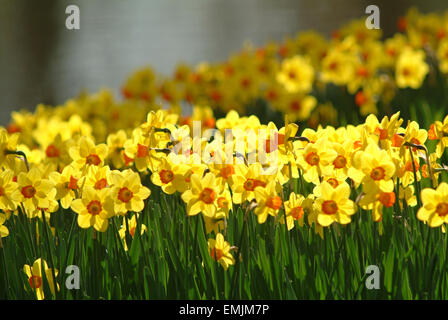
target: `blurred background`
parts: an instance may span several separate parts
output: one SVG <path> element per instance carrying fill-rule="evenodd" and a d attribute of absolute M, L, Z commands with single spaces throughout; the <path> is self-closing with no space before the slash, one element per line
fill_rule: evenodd
<path fill-rule="evenodd" d="M 380 24 L 385 36 L 392 34 L 396 29 L 396 20 L 412 6 L 416 6 L 423 12 L 448 10 L 448 0 L 368 0 L 142 0 L 70 0 L 41 0 L 37 1 L 19 0 L 0 0 L 0 125 L 8 124 L 11 111 L 24 108 L 32 110 L 38 103 L 61 104 L 69 98 L 77 95 L 82 90 L 93 92 L 105 87 L 110 87 L 118 98 L 120 86 L 131 72 L 142 66 L 151 65 L 160 73 L 169 74 L 178 62 L 197 63 L 205 60 L 213 62 L 222 60 L 242 47 L 244 42 L 249 41 L 255 45 L 262 45 L 270 40 L 280 40 L 301 30 L 314 29 L 327 35 L 351 19 L 367 16 L 364 9 L 371 3 L 379 6 L 381 15 Z M 65 9 L 70 3 L 80 7 L 80 30 L 66 30 L 65 25 Z"/>

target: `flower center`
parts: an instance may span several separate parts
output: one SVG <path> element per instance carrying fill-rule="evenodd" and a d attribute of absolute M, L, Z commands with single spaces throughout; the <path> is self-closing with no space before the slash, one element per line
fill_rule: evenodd
<path fill-rule="evenodd" d="M 216 120 L 213 118 L 208 118 L 204 120 L 204 123 L 205 127 L 210 128 L 214 128 L 216 123 Z"/>
<path fill-rule="evenodd" d="M 217 204 L 219 208 L 227 208 L 229 205 L 229 203 L 225 197 L 219 197 L 217 201 Z"/>
<path fill-rule="evenodd" d="M 266 185 L 266 183 L 262 181 L 254 179 L 247 179 L 244 184 L 244 189 L 248 191 L 254 191 L 255 188 L 259 186 L 265 187 Z"/>
<path fill-rule="evenodd" d="M 436 213 L 440 216 L 446 216 L 448 213 L 448 203 L 442 202 L 443 203 L 439 203 L 436 208 Z"/>
<path fill-rule="evenodd" d="M 70 176 L 70 180 L 67 184 L 67 188 L 73 190 L 79 189 L 78 188 L 78 184 L 77 186 L 78 179 L 77 179 L 72 176 Z"/>
<path fill-rule="evenodd" d="M 330 178 L 326 181 L 334 188 L 336 188 L 339 184 L 338 180 L 334 178 Z"/>
<path fill-rule="evenodd" d="M 268 90 L 266 94 L 267 95 L 267 99 L 273 101 L 277 99 L 278 95 L 276 91 L 272 90 Z"/>
<path fill-rule="evenodd" d="M 278 142 L 277 144 L 273 143 L 272 142 L 273 146 L 271 148 L 271 139 L 267 139 L 266 141 L 265 139 L 265 151 L 268 153 L 272 153 L 270 152 L 274 151 L 278 149 Z"/>
<path fill-rule="evenodd" d="M 395 203 L 396 197 L 394 192 L 382 192 L 379 196 L 379 200 L 386 208 L 390 207 Z"/>
<path fill-rule="evenodd" d="M 284 144 L 285 139 L 285 135 L 283 134 L 278 133 L 276 132 L 278 144 L 280 145 Z"/>
<path fill-rule="evenodd" d="M 343 168 L 346 166 L 347 162 L 346 158 L 344 156 L 340 155 L 338 155 L 334 161 L 333 163 L 334 167 L 338 169 Z"/>
<path fill-rule="evenodd" d="M 304 211 L 302 207 L 301 206 L 297 206 L 297 207 L 292 208 L 291 213 L 290 213 L 292 217 L 296 220 L 298 220 L 302 218 L 304 214 Z"/>
<path fill-rule="evenodd" d="M 100 190 L 106 187 L 107 185 L 107 179 L 105 178 L 98 180 L 95 184 L 94 188 L 98 190 Z"/>
<path fill-rule="evenodd" d="M 127 156 L 125 152 L 123 151 L 122 150 L 122 154 L 125 162 L 124 165 L 127 166 L 135 160 Z"/>
<path fill-rule="evenodd" d="M 126 187 L 122 188 L 121 188 L 118 193 L 118 199 L 122 201 L 123 202 L 127 203 L 132 199 L 133 195 L 132 191 L 131 191 Z"/>
<path fill-rule="evenodd" d="M 278 210 L 281 206 L 282 204 L 282 200 L 279 196 L 276 196 L 268 198 L 267 203 L 266 201 L 266 206 L 274 210 Z"/>
<path fill-rule="evenodd" d="M 130 227 L 129 232 L 132 237 L 133 239 L 135 235 L 135 232 L 136 228 L 134 227 Z"/>
<path fill-rule="evenodd" d="M 355 96 L 355 102 L 357 106 L 361 106 L 365 104 L 368 100 L 365 94 L 361 91 L 359 91 Z"/>
<path fill-rule="evenodd" d="M 162 169 L 159 174 L 161 180 L 163 184 L 167 184 L 174 180 L 174 173 L 170 170 L 168 170 Z"/>
<path fill-rule="evenodd" d="M 223 255 L 223 251 L 221 249 L 213 248 L 211 251 L 211 255 L 214 260 L 217 261 L 221 259 Z"/>
<path fill-rule="evenodd" d="M 405 169 L 407 171 L 413 172 L 414 170 L 414 166 L 417 173 L 418 170 L 419 172 L 419 162 L 416 160 L 414 160 L 414 164 L 415 165 L 413 166 L 412 161 L 408 161 L 406 164 Z"/>
<path fill-rule="evenodd" d="M 200 193 L 199 198 L 203 203 L 209 204 L 213 203 L 216 197 L 216 195 L 214 191 L 210 188 L 206 188 Z"/>
<path fill-rule="evenodd" d="M 306 155 L 305 159 L 308 164 L 312 166 L 315 166 L 319 164 L 320 159 L 316 152 L 310 152 Z"/>
<path fill-rule="evenodd" d="M 322 203 L 322 210 L 325 214 L 330 215 L 334 214 L 337 212 L 338 208 L 337 203 L 333 200 L 327 200 Z"/>
<path fill-rule="evenodd" d="M 384 179 L 385 175 L 385 169 L 381 167 L 377 167 L 372 170 L 370 175 L 372 179 L 377 181 L 383 179 Z"/>
<path fill-rule="evenodd" d="M 355 141 L 353 145 L 354 149 L 358 149 L 362 147 L 363 143 L 362 145 L 362 141 L 358 140 L 356 141 Z"/>
<path fill-rule="evenodd" d="M 46 150 L 46 153 L 47 157 L 52 158 L 58 157 L 60 156 L 60 152 L 58 148 L 53 145 L 49 145 Z"/>
<path fill-rule="evenodd" d="M 93 215 L 98 215 L 102 210 L 102 206 L 99 200 L 93 200 L 87 205 L 87 209 L 90 214 Z"/>
<path fill-rule="evenodd" d="M 233 166 L 232 165 L 228 165 L 223 168 L 221 168 L 220 172 L 221 176 L 225 179 L 228 179 L 232 176 L 231 175 L 235 174 L 235 170 Z"/>
<path fill-rule="evenodd" d="M 402 72 L 403 76 L 410 76 L 411 74 L 411 70 L 409 68 L 405 67 L 406 68 L 403 68 Z"/>
<path fill-rule="evenodd" d="M 91 165 L 93 165 L 98 166 L 101 162 L 101 161 L 100 157 L 96 154 L 90 154 L 86 159 L 86 164 Z"/>
<path fill-rule="evenodd" d="M 21 128 L 16 124 L 10 124 L 7 128 L 8 133 L 12 134 L 13 133 L 21 132 Z"/>
<path fill-rule="evenodd" d="M 378 126 L 375 130 L 375 132 L 379 137 L 380 140 L 384 140 L 388 138 L 388 131 L 387 129 L 383 129 Z"/>
<path fill-rule="evenodd" d="M 294 111 L 300 111 L 301 107 L 301 103 L 299 101 L 295 100 L 291 102 L 290 105 L 290 109 Z"/>
<path fill-rule="evenodd" d="M 22 195 L 26 198 L 33 198 L 36 193 L 36 189 L 32 186 L 31 185 L 23 187 L 21 191 Z"/>
<path fill-rule="evenodd" d="M 42 285 L 42 278 L 40 276 L 36 276 L 34 275 L 30 277 L 29 280 L 30 287 L 33 289 L 37 289 L 41 287 Z"/>
<path fill-rule="evenodd" d="M 247 78 L 243 78 L 240 83 L 242 87 L 247 89 L 248 88 L 251 86 L 252 82 L 251 80 Z"/>
<path fill-rule="evenodd" d="M 137 149 L 137 157 L 139 158 L 143 158 L 148 156 L 149 152 L 149 151 L 148 147 L 140 144 L 138 144 Z"/>
<path fill-rule="evenodd" d="M 366 77 L 368 76 L 368 72 L 367 68 L 366 68 L 363 66 L 362 66 L 358 68 L 356 73 L 357 73 L 358 76 L 362 77 Z"/>

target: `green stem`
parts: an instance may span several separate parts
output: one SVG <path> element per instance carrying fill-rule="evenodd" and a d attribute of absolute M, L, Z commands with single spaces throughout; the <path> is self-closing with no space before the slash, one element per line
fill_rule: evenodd
<path fill-rule="evenodd" d="M 3 260 L 2 262 L 4 270 L 5 279 L 6 287 L 4 291 L 5 297 L 3 298 L 8 299 L 9 283 L 9 277 L 6 265 L 6 257 L 2 239 L 1 234 L 0 237 L 0 247 L 2 259 Z"/>
<path fill-rule="evenodd" d="M 41 213 L 42 211 L 43 221 L 44 226 L 43 227 L 45 236 L 47 243 L 47 247 L 50 260 L 52 273 L 53 279 L 53 284 L 55 292 L 55 297 L 58 298 L 58 291 L 56 278 L 55 271 L 55 267 L 53 257 L 51 250 L 51 246 L 49 237 L 47 229 L 47 224 L 46 219 L 45 212 L 42 208 Z M 49 224 L 48 227 L 50 227 Z"/>
<path fill-rule="evenodd" d="M 247 228 L 247 218 L 250 211 L 250 205 L 248 205 L 246 211 L 245 215 L 243 219 L 243 224 L 242 231 L 240 236 L 239 243 L 236 255 L 235 271 L 233 275 L 232 282 L 232 287 L 230 293 L 230 297 L 233 297 L 233 292 L 235 287 L 235 283 L 236 279 L 239 274 L 240 270 L 240 261 L 239 257 L 243 243 L 245 231 Z"/>

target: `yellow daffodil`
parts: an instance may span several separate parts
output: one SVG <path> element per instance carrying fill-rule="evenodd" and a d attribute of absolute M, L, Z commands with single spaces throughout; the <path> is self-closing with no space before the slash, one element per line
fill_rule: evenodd
<path fill-rule="evenodd" d="M 310 210 L 312 205 L 313 201 L 310 197 L 306 198 L 302 195 L 291 192 L 288 200 L 284 202 L 285 213 L 286 215 L 286 222 L 288 230 L 294 229 L 295 222 L 296 220 L 301 228 L 304 223 L 305 210 Z M 284 218 L 283 221 L 284 223 Z"/>
<path fill-rule="evenodd" d="M 235 260 L 233 256 L 230 252 L 230 244 L 226 241 L 221 233 L 216 234 L 216 239 L 208 239 L 208 246 L 211 257 L 216 261 L 220 263 L 225 270 L 227 270 L 229 266 L 235 264 Z"/>
<path fill-rule="evenodd" d="M 80 227 L 85 229 L 93 226 L 97 231 L 103 232 L 107 230 L 109 221 L 107 220 L 114 215 L 114 201 L 110 194 L 110 190 L 106 188 L 99 190 L 94 189 L 93 187 L 87 186 L 83 191 L 82 198 L 74 200 L 71 205 L 72 210 L 78 214 L 78 224 Z"/>
<path fill-rule="evenodd" d="M 350 193 L 350 188 L 347 183 L 343 183 L 334 188 L 326 182 L 323 182 L 319 187 L 319 193 L 314 203 L 314 209 L 317 213 L 317 220 L 319 224 L 325 227 L 330 225 L 334 222 L 337 222 L 341 224 L 347 224 L 351 222 L 351 215 L 355 214 L 356 206 L 353 201 L 349 199 Z"/>
<path fill-rule="evenodd" d="M 303 176 L 307 182 L 311 182 L 317 185 L 323 175 L 327 175 L 332 168 L 333 163 L 336 159 L 338 155 L 336 151 L 332 149 L 330 144 L 327 139 L 323 138 L 313 143 L 308 143 L 304 149 L 300 151 L 297 161 L 298 164 L 303 171 Z"/>
<path fill-rule="evenodd" d="M 102 166 L 106 157 L 108 153 L 108 148 L 106 144 L 95 145 L 92 139 L 87 137 L 81 137 L 77 144 L 76 144 L 70 148 L 69 153 L 73 161 L 73 165 L 78 168 L 83 168 L 91 166 Z"/>
<path fill-rule="evenodd" d="M 398 87 L 403 88 L 409 87 L 415 89 L 420 88 L 426 76 L 429 71 L 429 68 L 425 61 L 425 53 L 421 50 L 415 50 L 407 48 L 402 51 L 397 61 L 396 68 L 396 80 Z"/>
<path fill-rule="evenodd" d="M 140 175 L 136 172 L 129 169 L 121 172 L 115 170 L 111 172 L 111 179 L 113 186 L 110 191 L 110 194 L 114 201 L 114 210 L 115 214 L 125 214 L 130 211 L 137 212 L 143 211 L 144 207 L 144 202 L 150 195 L 150 190 L 141 184 Z"/>
<path fill-rule="evenodd" d="M 15 210 L 18 204 L 11 198 L 13 193 L 17 188 L 17 183 L 13 181 L 14 172 L 8 169 L 6 169 L 0 173 L 0 209 L 4 211 L 7 210 Z"/>
<path fill-rule="evenodd" d="M 285 86 L 286 90 L 290 92 L 309 92 L 312 88 L 314 77 L 314 70 L 310 63 L 304 58 L 300 56 L 295 56 L 289 59 L 285 59 L 282 63 L 281 68 L 277 76 L 277 81 Z"/>
<path fill-rule="evenodd" d="M 156 185 L 161 187 L 163 191 L 168 194 L 172 194 L 176 192 L 183 192 L 188 189 L 187 176 L 189 168 L 187 165 L 181 163 L 177 164 L 172 163 L 171 158 L 162 159 L 160 166 L 151 174 L 151 182 Z"/>
<path fill-rule="evenodd" d="M 65 209 L 69 208 L 73 200 L 76 198 L 84 179 L 81 178 L 81 172 L 72 166 L 66 166 L 61 173 L 57 172 L 50 172 L 50 179 L 55 185 L 57 191 L 56 196 L 56 200 L 59 200 L 61 202 L 61 206 Z"/>
<path fill-rule="evenodd" d="M 128 251 L 128 246 L 125 240 L 126 238 L 127 226 L 129 226 L 129 233 L 132 239 L 133 238 L 135 237 L 135 233 L 137 230 L 137 219 L 139 219 L 140 214 L 135 214 L 129 219 L 127 225 L 126 222 L 126 217 L 123 217 L 122 224 L 122 225 L 119 231 L 120 238 L 124 241 L 124 247 L 125 251 Z M 141 232 L 140 230 L 140 235 L 143 235 L 147 230 L 147 228 L 145 224 L 141 224 L 140 226 Z"/>
<path fill-rule="evenodd" d="M 215 183 L 216 178 L 212 173 L 208 173 L 202 178 L 196 174 L 192 174 L 190 178 L 191 180 L 191 188 L 182 193 L 182 199 L 187 205 L 187 213 L 189 216 L 196 215 L 201 212 L 205 215 L 213 218 L 217 210 L 217 200 L 218 196 L 221 192 L 220 187 Z"/>
<path fill-rule="evenodd" d="M 29 285 L 35 293 L 38 300 L 42 300 L 45 298 L 44 294 L 42 268 L 45 273 L 45 277 L 50 288 L 50 290 L 53 296 L 55 295 L 55 280 L 53 277 L 53 271 L 50 267 L 49 269 L 46 261 L 40 258 L 35 260 L 32 266 L 25 264 L 23 270 L 28 278 Z M 58 275 L 58 270 L 54 269 L 54 273 L 57 278 Z M 56 283 L 57 290 L 59 291 L 59 285 Z"/>
<path fill-rule="evenodd" d="M 281 194 L 281 187 L 276 181 L 271 181 L 265 187 L 259 186 L 255 188 L 255 197 L 257 205 L 254 211 L 255 215 L 257 215 L 258 223 L 264 223 L 269 215 L 276 217 L 279 211 L 282 206 L 282 198 L 278 195 Z"/>
<path fill-rule="evenodd" d="M 418 210 L 417 215 L 418 219 L 422 221 L 428 222 L 430 227 L 436 227 L 440 226 L 444 223 L 448 223 L 448 184 L 444 182 L 438 186 L 436 190 L 430 188 L 426 188 L 422 190 L 421 195 L 423 206 Z"/>
<path fill-rule="evenodd" d="M 40 210 L 46 208 L 50 208 L 55 200 L 56 194 L 57 192 L 54 184 L 51 180 L 45 179 L 40 169 L 34 167 L 28 172 L 22 172 L 18 175 L 17 180 L 18 188 L 12 193 L 11 197 L 14 202 L 22 204 L 27 216 L 31 218 L 40 214 Z"/>

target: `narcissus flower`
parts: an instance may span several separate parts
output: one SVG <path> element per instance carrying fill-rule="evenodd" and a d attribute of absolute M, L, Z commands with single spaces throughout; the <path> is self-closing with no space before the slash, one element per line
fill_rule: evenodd
<path fill-rule="evenodd" d="M 39 214 L 41 209 L 52 207 L 52 202 L 55 202 L 56 190 L 54 183 L 49 180 L 44 178 L 44 174 L 36 167 L 34 167 L 28 172 L 21 172 L 17 178 L 18 188 L 13 193 L 11 197 L 14 202 L 23 204 L 23 206 L 28 217 L 32 218 Z"/>
<path fill-rule="evenodd" d="M 83 168 L 91 166 L 103 166 L 104 160 L 108 154 L 108 148 L 106 144 L 102 144 L 96 145 L 91 138 L 87 137 L 81 137 L 77 144 L 71 147 L 69 151 L 70 156 L 73 161 L 73 165 L 79 168 Z"/>
<path fill-rule="evenodd" d="M 138 171 L 142 172 L 147 170 L 148 168 L 152 171 L 155 170 L 160 163 L 160 155 L 158 155 L 156 151 L 151 148 L 156 147 L 156 143 L 154 135 L 150 137 L 146 137 L 143 132 L 142 128 L 138 128 L 133 131 L 133 138 L 126 141 L 124 145 L 124 153 L 126 157 L 133 160 Z"/>
<path fill-rule="evenodd" d="M 121 172 L 116 170 L 111 172 L 111 179 L 113 186 L 111 189 L 110 194 L 114 202 L 114 210 L 115 214 L 125 214 L 130 211 L 137 212 L 143 211 L 144 207 L 144 202 L 150 195 L 150 190 L 146 187 L 142 185 L 139 174 L 129 169 Z"/>
<path fill-rule="evenodd" d="M 288 230 L 293 230 L 296 220 L 301 228 L 303 226 L 304 220 L 305 210 L 309 210 L 311 207 L 313 202 L 310 197 L 306 198 L 302 195 L 291 192 L 290 197 L 289 195 L 289 200 L 284 202 L 284 206 L 286 215 L 286 221 Z"/>
<path fill-rule="evenodd" d="M 251 201 L 255 199 L 255 195 L 254 191 L 256 187 L 260 186 L 265 187 L 270 177 L 270 176 L 263 174 L 263 170 L 260 163 L 255 163 L 248 166 L 240 165 L 239 168 L 240 169 L 239 174 L 234 176 L 232 188 L 233 196 L 233 202 L 236 204 L 241 204 L 247 201 Z"/>
<path fill-rule="evenodd" d="M 17 183 L 13 181 L 14 171 L 7 169 L 0 173 L 0 209 L 4 211 L 5 210 L 15 210 L 17 207 L 17 203 L 15 203 L 11 197 L 13 193 L 17 188 Z"/>
<path fill-rule="evenodd" d="M 363 184 L 363 191 L 368 193 L 372 190 L 377 190 L 377 186 L 382 192 L 389 192 L 393 191 L 394 185 L 392 178 L 394 176 L 396 169 L 394 162 L 386 150 L 381 150 L 375 143 L 370 143 L 363 152 L 362 150 L 355 153 L 353 159 L 353 167 L 349 169 L 348 173 L 350 178 L 352 178 L 355 182 Z"/>
<path fill-rule="evenodd" d="M 126 217 L 123 217 L 122 224 L 122 226 L 119 231 L 120 238 L 124 241 L 124 245 L 125 251 L 128 251 L 128 246 L 125 240 L 126 236 L 127 228 L 128 225 L 129 229 L 129 233 L 132 239 L 135 237 L 135 233 L 137 230 L 137 219 L 139 219 L 140 214 L 136 214 L 131 217 L 133 218 L 128 219 L 128 221 L 126 224 Z M 145 224 L 140 224 L 140 235 L 143 235 L 147 230 L 147 228 Z"/>
<path fill-rule="evenodd" d="M 77 199 L 72 202 L 71 206 L 72 210 L 78 213 L 78 225 L 82 228 L 88 228 L 93 226 L 98 231 L 103 232 L 107 230 L 108 226 L 108 219 L 114 215 L 114 202 L 110 195 L 110 191 L 106 188 L 99 190 L 95 190 L 93 187 L 87 186 L 83 191 L 82 199 Z"/>
<path fill-rule="evenodd" d="M 317 213 L 317 220 L 323 227 L 331 225 L 333 222 L 337 222 L 341 224 L 347 224 L 351 222 L 351 215 L 355 214 L 356 207 L 355 203 L 349 199 L 350 193 L 350 188 L 347 183 L 343 183 L 334 188 L 328 182 L 323 182 L 319 187 L 317 197 L 314 203 L 314 209 Z"/>
<path fill-rule="evenodd" d="M 151 182 L 156 185 L 161 187 L 163 191 L 168 194 L 172 194 L 176 192 L 184 192 L 188 188 L 188 184 L 186 180 L 189 167 L 182 163 L 176 164 L 172 163 L 169 156 L 165 159 L 162 159 L 160 166 L 151 174 Z"/>
<path fill-rule="evenodd" d="M 290 92 L 307 92 L 311 90 L 314 78 L 314 70 L 310 62 L 309 62 L 304 58 L 300 56 L 295 56 L 289 59 L 286 59 L 282 62 L 281 69 L 277 75 L 277 81 L 285 86 L 286 90 Z"/>
<path fill-rule="evenodd" d="M 428 133 L 428 139 L 431 140 L 439 140 L 436 147 L 436 153 L 439 158 L 441 158 L 445 149 L 448 145 L 448 116 L 445 116 L 445 117 L 442 123 L 442 121 L 437 121 L 433 124 L 431 125 L 429 130 Z"/>
<path fill-rule="evenodd" d="M 255 188 L 255 198 L 257 202 L 257 206 L 253 212 L 257 215 L 258 223 L 264 223 L 269 215 L 276 217 L 278 213 L 282 206 L 282 198 L 278 195 L 281 194 L 281 186 L 275 181 L 271 181 L 265 187 L 259 186 Z"/>
<path fill-rule="evenodd" d="M 187 205 L 187 213 L 189 216 L 196 215 L 201 212 L 205 215 L 213 218 L 217 210 L 217 203 L 216 203 L 218 196 L 222 191 L 220 186 L 217 185 L 215 176 L 211 173 L 207 173 L 203 178 L 196 174 L 192 174 L 190 178 L 191 184 L 191 189 L 185 191 L 182 195 L 182 199 Z"/>
<path fill-rule="evenodd" d="M 18 142 L 19 136 L 16 132 L 16 134 L 9 134 L 6 129 L 0 127 L 0 164 L 3 164 L 5 160 L 8 155 L 8 151 L 16 151 L 17 146 Z"/>
<path fill-rule="evenodd" d="M 208 246 L 211 257 L 216 261 L 220 263 L 225 270 L 227 270 L 229 266 L 235 264 L 235 260 L 233 256 L 230 252 L 231 247 L 229 243 L 224 240 L 224 236 L 220 233 L 216 234 L 216 239 L 208 239 Z"/>
<path fill-rule="evenodd" d="M 7 227 L 4 224 L 6 220 L 6 216 L 4 215 L 0 215 L 0 238 L 1 238 L 5 237 L 9 235 L 9 231 Z"/>
<path fill-rule="evenodd" d="M 399 57 L 396 66 L 396 80 L 398 87 L 403 88 L 409 87 L 414 89 L 418 89 L 422 84 L 426 76 L 429 71 L 429 68 L 425 61 L 425 53 L 421 50 L 414 50 L 409 48 L 405 48 L 402 52 Z"/>
<path fill-rule="evenodd" d="M 50 179 L 55 185 L 57 191 L 56 196 L 56 200 L 60 200 L 61 206 L 65 209 L 69 208 L 73 200 L 77 197 L 77 193 L 78 193 L 84 179 L 81 179 L 81 172 L 72 166 L 66 166 L 61 173 L 55 172 L 50 173 Z"/>
<path fill-rule="evenodd" d="M 85 182 L 83 182 L 80 186 L 81 188 L 85 186 L 90 186 L 97 190 L 100 190 L 110 186 L 111 185 L 110 176 L 110 169 L 108 165 L 100 167 L 96 166 L 92 166 L 87 169 L 87 173 L 85 176 Z"/>
<path fill-rule="evenodd" d="M 46 261 L 40 258 L 34 261 L 32 266 L 25 264 L 23 270 L 28 278 L 29 285 L 33 291 L 35 291 L 36 296 L 38 300 L 42 300 L 45 298 L 44 293 L 44 285 L 42 276 L 42 267 L 45 274 L 45 276 L 53 296 L 55 295 L 55 282 L 53 276 L 53 271 L 50 267 L 49 269 Z M 57 278 L 58 272 L 59 271 L 55 269 L 54 273 Z M 57 290 L 59 291 L 59 285 L 56 283 Z"/>
<path fill-rule="evenodd" d="M 436 190 L 429 188 L 423 189 L 421 193 L 421 198 L 424 205 L 418 210 L 417 215 L 418 219 L 422 221 L 428 222 L 430 227 L 437 227 L 443 224 L 448 222 L 448 184 L 444 182 L 438 186 Z"/>
<path fill-rule="evenodd" d="M 124 149 L 124 145 L 127 140 L 127 136 L 125 130 L 119 130 L 118 132 L 110 134 L 107 138 L 108 154 L 108 158 L 111 162 L 114 168 L 119 169 L 123 167 L 128 165 L 131 161 L 131 159 L 125 156 Z"/>
<path fill-rule="evenodd" d="M 336 159 L 338 155 L 336 151 L 331 148 L 331 145 L 326 138 L 322 138 L 313 143 L 308 143 L 304 149 L 304 150 L 300 152 L 297 162 L 303 171 L 303 176 L 307 182 L 311 182 L 317 185 L 320 181 L 320 179 L 323 175 L 327 175 L 333 168 L 333 163 Z"/>

